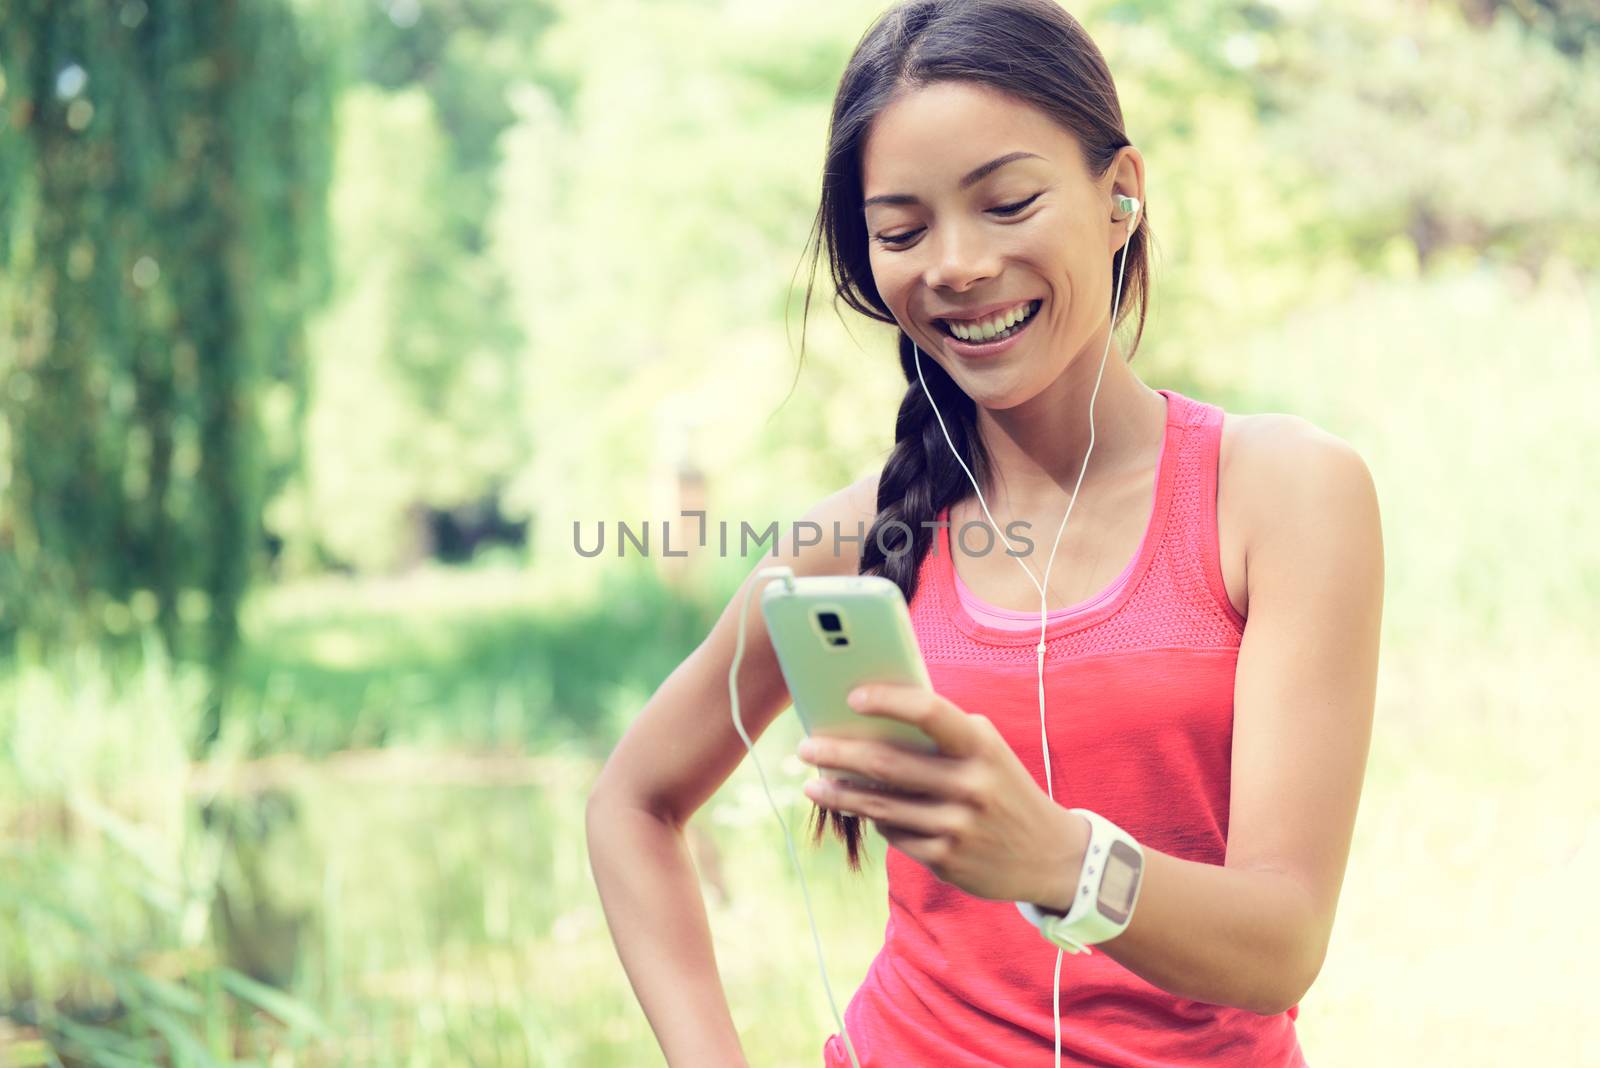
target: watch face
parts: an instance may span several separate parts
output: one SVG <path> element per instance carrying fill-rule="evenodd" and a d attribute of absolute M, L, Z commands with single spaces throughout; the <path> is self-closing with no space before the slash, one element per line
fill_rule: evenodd
<path fill-rule="evenodd" d="M 1119 840 L 1111 844 L 1099 890 L 1097 905 L 1099 913 L 1118 925 L 1126 922 L 1136 897 L 1143 859 L 1129 844 Z"/>

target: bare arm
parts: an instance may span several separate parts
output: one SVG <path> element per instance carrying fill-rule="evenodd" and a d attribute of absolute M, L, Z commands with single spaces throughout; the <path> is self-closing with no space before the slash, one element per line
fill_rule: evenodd
<path fill-rule="evenodd" d="M 1230 815 L 1225 866 L 1201 864 L 1147 849 L 1144 882 L 1134 919 L 1121 935 L 1103 944 L 1106 954 L 1159 987 L 1195 999 L 1275 1015 L 1298 1002 L 1322 968 L 1350 848 L 1370 742 L 1374 708 L 1383 584 L 1383 558 L 1377 497 L 1367 468 L 1349 446 L 1299 420 L 1278 423 L 1267 446 L 1256 451 L 1246 478 L 1270 490 L 1259 495 L 1271 511 L 1257 520 L 1248 558 L 1249 618 L 1237 661 Z M 1055 905 L 1069 904 L 1073 889 L 1059 889 Z"/>
<path fill-rule="evenodd" d="M 874 518 L 877 478 L 876 473 L 825 499 L 804 516 L 827 532 L 821 544 L 793 553 L 792 537 L 753 568 L 704 641 L 663 682 L 614 749 L 590 794 L 586 822 L 590 862 L 612 936 L 628 978 L 670 1065 L 745 1065 L 716 964 L 707 912 L 684 836 L 684 825 L 745 759 L 746 749 L 732 722 L 727 680 L 736 642 L 739 606 L 762 568 L 787 564 L 797 575 L 855 574 L 860 556 L 850 542 L 835 556 L 831 531 L 836 520 L 848 535 Z M 740 712 L 746 732 L 754 741 L 789 704 L 789 696 L 759 610 L 752 610 L 746 622 L 744 654 L 739 671 Z"/>
<path fill-rule="evenodd" d="M 717 968 L 704 900 L 681 826 L 663 819 L 636 804 L 592 795 L 587 810 L 589 857 L 610 930 L 626 974 L 669 1065 L 746 1066 Z"/>

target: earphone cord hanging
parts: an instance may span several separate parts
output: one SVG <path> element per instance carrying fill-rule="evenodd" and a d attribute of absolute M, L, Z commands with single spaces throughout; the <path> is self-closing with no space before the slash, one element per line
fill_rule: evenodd
<path fill-rule="evenodd" d="M 787 825 L 769 787 L 767 779 L 755 754 L 754 746 L 742 723 L 737 692 L 737 674 L 744 650 L 746 622 L 750 600 L 760 582 L 751 582 L 741 603 L 735 650 L 729 674 L 729 691 L 733 725 L 746 746 L 772 810 L 784 832 L 789 854 L 800 884 L 815 947 L 823 984 L 830 1008 L 837 1023 L 853 1068 L 861 1068 L 836 1003 L 827 975 L 820 937 L 800 861 Z M 757 576 L 793 579 L 792 569 L 786 567 L 763 568 Z"/>
<path fill-rule="evenodd" d="M 1137 216 L 1136 209 L 1129 219 L 1129 234 L 1123 245 L 1108 333 L 1089 407 L 1090 439 L 1071 498 L 1055 539 L 1042 584 L 1018 555 L 1011 554 L 1040 592 L 1040 639 L 1037 646 L 1038 688 L 1044 767 L 1049 796 L 1054 800 L 1045 712 L 1044 663 L 1046 649 L 1045 636 L 1048 620 L 1046 591 L 1050 570 L 1073 507 L 1095 442 L 1094 407 L 1117 320 L 1128 248 Z M 973 486 L 986 518 L 1010 550 L 1013 545 L 993 519 L 978 483 L 956 447 L 923 377 L 919 350 L 913 340 L 914 359 L 919 381 L 953 455 Z M 1055 1028 L 1055 1068 L 1061 1068 L 1061 1036 L 1059 998 L 1060 972 L 1064 949 L 1058 946 L 1053 982 L 1053 1001 Z"/>

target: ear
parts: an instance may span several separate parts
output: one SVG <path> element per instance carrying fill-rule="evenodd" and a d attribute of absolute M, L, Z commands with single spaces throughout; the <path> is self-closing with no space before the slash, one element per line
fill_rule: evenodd
<path fill-rule="evenodd" d="M 1142 206 L 1139 213 L 1143 217 L 1146 202 L 1143 158 L 1138 149 L 1130 145 L 1118 150 L 1102 180 L 1108 221 L 1109 251 L 1113 255 L 1122 249 L 1123 245 L 1137 226 L 1137 219 L 1130 228 L 1128 217 L 1114 207 L 1115 196 L 1125 195 L 1137 198 Z"/>

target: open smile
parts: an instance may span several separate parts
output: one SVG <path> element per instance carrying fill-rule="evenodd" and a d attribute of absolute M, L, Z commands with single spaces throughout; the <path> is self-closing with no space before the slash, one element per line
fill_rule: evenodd
<path fill-rule="evenodd" d="M 1020 304 L 1010 311 L 976 320 L 957 320 L 938 318 L 933 320 L 937 327 L 948 336 L 975 343 L 1002 339 L 1020 331 L 1030 321 L 1042 305 L 1042 299 L 1036 299 Z"/>
<path fill-rule="evenodd" d="M 946 337 L 948 347 L 961 356 L 983 356 L 997 354 L 1011 347 L 1011 343 L 1030 328 L 1043 304 L 1042 299 L 1034 299 L 1011 311 L 977 321 L 964 322 L 937 318 L 933 320 L 938 330 Z"/>

